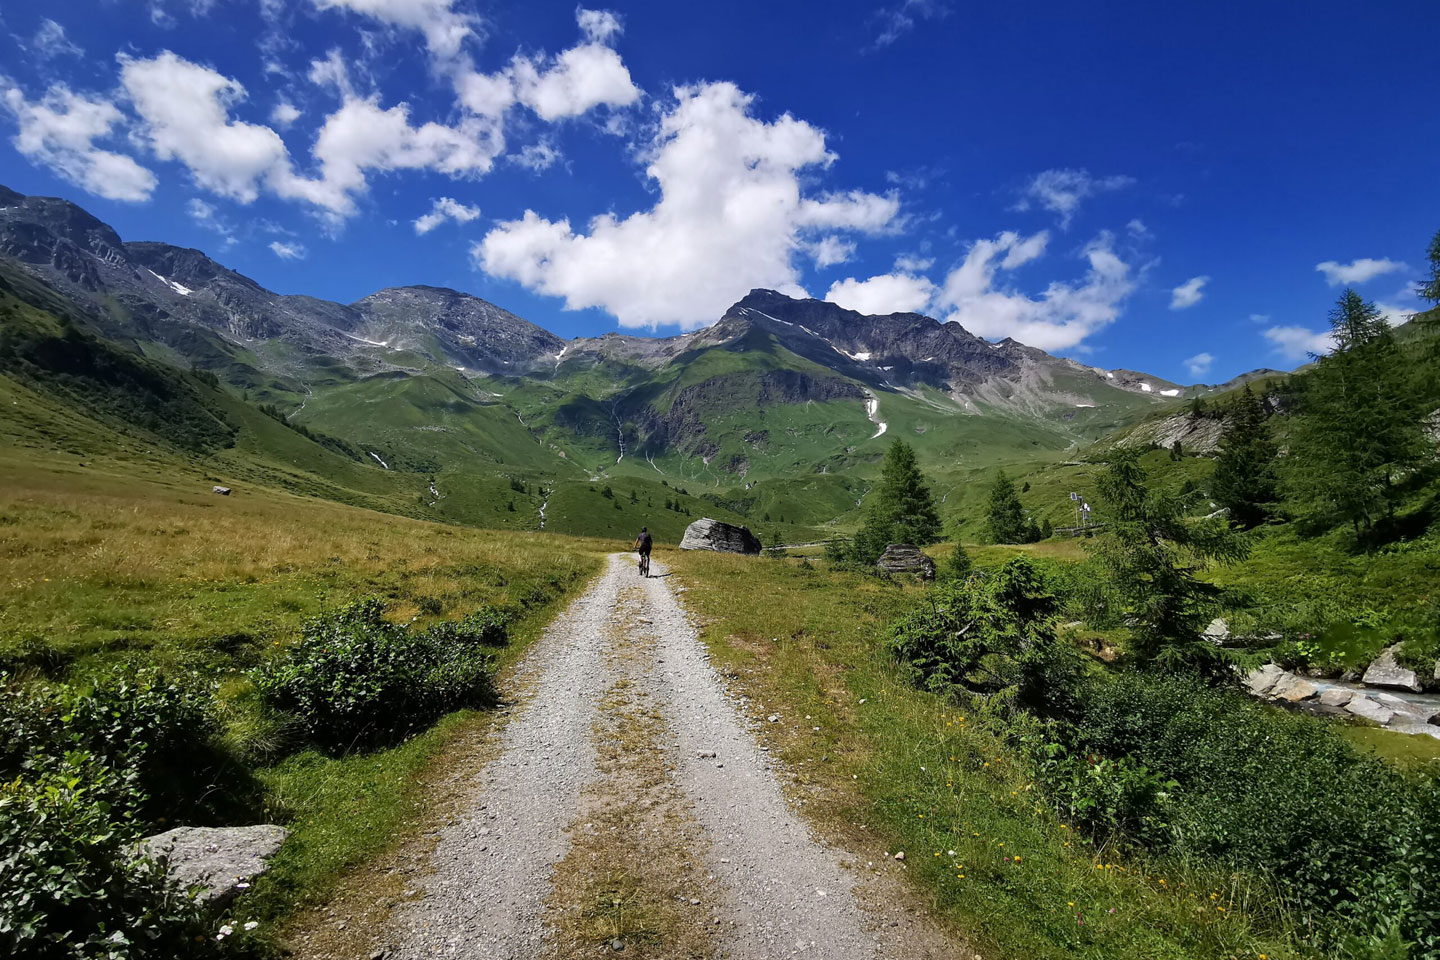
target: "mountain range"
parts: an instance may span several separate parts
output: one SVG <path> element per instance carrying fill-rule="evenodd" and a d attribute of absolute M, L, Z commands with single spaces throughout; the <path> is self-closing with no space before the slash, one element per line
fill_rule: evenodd
<path fill-rule="evenodd" d="M 432 286 L 389 287 L 349 304 L 272 292 L 199 251 L 156 242 L 124 242 L 110 226 L 65 199 L 26 196 L 0 186 L 0 267 L 50 288 L 98 337 L 159 362 L 207 371 L 248 400 L 279 412 L 288 425 L 338 438 L 373 459 L 376 468 L 420 473 L 594 482 L 629 476 L 697 486 L 749 503 L 757 486 L 805 482 L 834 488 L 819 500 L 842 507 L 872 473 L 890 437 L 904 437 L 934 472 L 969 471 L 999 462 L 1055 458 L 1144 417 L 1275 371 L 1257 371 L 1220 386 L 1182 385 L 1134 371 L 1093 367 L 1006 339 L 995 343 L 919 313 L 865 316 L 824 301 L 752 289 L 707 328 L 666 338 L 615 334 L 567 340 L 476 296 Z"/>

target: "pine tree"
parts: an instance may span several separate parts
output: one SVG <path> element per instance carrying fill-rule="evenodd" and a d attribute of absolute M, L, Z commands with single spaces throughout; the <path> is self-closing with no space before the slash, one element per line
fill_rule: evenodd
<path fill-rule="evenodd" d="M 1429 275 L 1417 284 L 1416 290 L 1417 296 L 1440 305 L 1440 231 L 1437 231 L 1430 244 L 1427 254 L 1427 258 L 1429 265 Z"/>
<path fill-rule="evenodd" d="M 1117 453 L 1099 484 L 1107 529 L 1096 543 L 1099 560 L 1122 604 L 1121 617 L 1132 626 L 1131 658 L 1140 666 L 1171 672 L 1197 672 L 1217 682 L 1235 676 L 1223 651 L 1200 636 L 1204 626 L 1213 615 L 1220 589 L 1197 576 L 1208 561 L 1237 559 L 1244 554 L 1241 542 L 1220 522 L 1187 520 L 1182 498 L 1162 495 L 1146 488 L 1146 474 L 1138 462 L 1139 451 L 1127 450 Z"/>
<path fill-rule="evenodd" d="M 1275 470 L 1278 448 L 1272 438 L 1262 402 L 1247 385 L 1232 408 L 1219 444 L 1219 453 L 1210 486 L 1212 498 L 1220 505 L 1228 509 L 1231 522 L 1245 530 L 1263 523 L 1273 515 L 1279 498 L 1278 482 Z"/>
<path fill-rule="evenodd" d="M 921 546 L 936 542 L 940 538 L 941 526 L 930 490 L 918 466 L 913 449 L 897 437 L 889 448 L 882 466 L 880 481 L 870 495 L 866 520 L 855 540 L 857 559 L 864 564 L 873 564 L 890 543 L 910 543 Z"/>
<path fill-rule="evenodd" d="M 957 538 L 954 549 L 944 560 L 939 571 L 942 578 L 958 580 L 967 578 L 973 571 L 973 561 Z"/>
<path fill-rule="evenodd" d="M 1027 529 L 1022 506 L 1013 484 L 1004 471 L 999 470 L 991 489 L 987 520 L 989 536 L 992 542 L 999 544 L 1026 542 Z"/>
<path fill-rule="evenodd" d="M 1329 356 L 1318 358 L 1314 369 L 1296 379 L 1297 412 L 1291 423 L 1290 448 L 1283 477 L 1290 492 L 1311 507 L 1312 516 L 1350 522 L 1358 540 L 1370 541 L 1376 523 L 1393 514 L 1397 496 L 1396 482 L 1423 461 L 1432 446 L 1426 434 L 1422 396 L 1415 388 L 1417 379 L 1411 365 L 1376 306 L 1347 288 L 1330 316 L 1336 348 Z"/>

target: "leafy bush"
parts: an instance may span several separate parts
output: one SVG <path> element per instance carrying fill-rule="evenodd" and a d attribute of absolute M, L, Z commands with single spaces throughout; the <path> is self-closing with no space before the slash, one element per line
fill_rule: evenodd
<path fill-rule="evenodd" d="M 495 612 L 486 610 L 458 622 L 446 622 L 424 630 L 385 621 L 383 600 L 368 598 L 305 622 L 301 639 L 253 677 L 263 697 L 273 706 L 294 713 L 306 733 L 321 744 L 332 747 L 367 745 L 409 732 L 456 708 L 483 704 L 493 697 L 491 657 L 482 647 L 500 643 L 505 628 Z"/>
<path fill-rule="evenodd" d="M 1058 747 L 1031 751 L 1037 757 L 1041 787 L 1066 811 L 1087 795 L 1075 785 L 1077 774 L 1068 758 L 1083 757 L 1088 764 L 1127 763 L 1170 785 L 1147 798 L 1143 790 L 1123 788 L 1117 814 L 1081 819 L 1092 826 L 1121 830 L 1137 840 L 1188 858 L 1223 863 L 1271 877 L 1323 942 L 1343 934 L 1383 938 L 1394 925 L 1428 957 L 1440 956 L 1440 792 L 1433 781 L 1407 776 L 1377 758 L 1359 753 L 1318 718 L 1275 712 L 1236 693 L 1215 689 L 1197 680 L 1128 672 L 1087 680 L 1048 727 Z"/>
<path fill-rule="evenodd" d="M 1021 703 L 1035 703 L 1051 691 L 1072 686 L 1081 666 L 1080 655 L 1055 635 L 1055 616 L 1059 603 L 1039 570 L 1025 557 L 1016 557 L 995 573 L 940 583 L 890 628 L 887 646 L 917 684 L 940 693 L 959 689 L 983 693 L 1012 692 Z"/>
<path fill-rule="evenodd" d="M 153 669 L 120 671 L 82 688 L 63 685 L 19 687 L 0 674 L 0 777 L 37 774 L 76 750 L 132 782 L 134 789 L 109 800 L 126 812 L 157 820 L 183 806 L 192 817 L 207 812 L 194 806 L 202 796 L 209 796 L 210 808 L 229 797 L 212 789 L 225 759 L 214 749 L 219 727 L 212 690 L 174 682 Z"/>

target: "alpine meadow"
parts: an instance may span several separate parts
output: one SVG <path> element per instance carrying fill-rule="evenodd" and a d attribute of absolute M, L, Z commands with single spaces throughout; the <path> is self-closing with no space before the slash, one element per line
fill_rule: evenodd
<path fill-rule="evenodd" d="M 583 958 L 887 960 L 1440 960 L 1440 197 L 1435 6 L 1423 2 L 1224 10 L 1139 4 L 978 9 L 946 0 L 846 0 L 837 7 L 482 4 L 470 0 L 82 0 L 0 13 L 0 956 L 24 960 Z"/>

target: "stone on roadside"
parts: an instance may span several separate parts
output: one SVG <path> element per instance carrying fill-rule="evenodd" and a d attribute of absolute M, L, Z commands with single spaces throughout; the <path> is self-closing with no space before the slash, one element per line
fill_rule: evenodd
<path fill-rule="evenodd" d="M 1388 724 L 1395 716 L 1394 711 L 1372 699 L 1366 696 L 1356 695 L 1345 706 L 1346 711 L 1362 718 L 1371 720 L 1381 725 Z"/>
<path fill-rule="evenodd" d="M 760 554 L 761 544 L 758 538 L 746 527 L 726 523 L 709 518 L 700 518 L 687 527 L 679 547 L 688 550 L 705 550 L 744 554 Z"/>
<path fill-rule="evenodd" d="M 890 575 L 913 575 L 926 582 L 935 578 L 935 563 L 915 545 L 902 543 L 888 545 L 876 564 L 877 570 Z"/>
<path fill-rule="evenodd" d="M 1395 655 L 1397 647 L 1393 646 L 1384 651 L 1365 671 L 1362 682 L 1369 686 L 1387 687 L 1408 690 L 1412 692 L 1420 692 L 1422 688 L 1414 671 L 1399 665 Z"/>
<path fill-rule="evenodd" d="M 252 880 L 265 872 L 269 860 L 279 848 L 289 833 L 285 827 L 263 824 L 237 827 L 179 827 L 141 840 L 138 845 L 141 852 L 152 858 L 165 860 L 169 876 L 183 887 L 200 886 L 198 900 L 207 903 L 222 903 L 232 898 Z"/>

